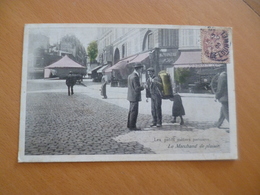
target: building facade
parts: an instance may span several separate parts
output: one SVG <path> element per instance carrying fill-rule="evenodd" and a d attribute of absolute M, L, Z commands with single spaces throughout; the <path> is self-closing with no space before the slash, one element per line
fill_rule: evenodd
<path fill-rule="evenodd" d="M 172 81 L 172 85 L 175 89 L 179 87 L 191 91 L 198 90 L 200 88 L 205 91 L 210 91 L 210 82 L 216 73 L 215 68 L 220 65 L 214 64 L 204 64 L 201 60 L 201 47 L 200 28 L 195 28 L 191 29 L 183 28 L 170 29 L 146 28 L 100 28 L 99 31 L 98 48 L 99 60 L 100 64 L 106 65 L 110 65 L 111 67 L 105 70 L 103 74 L 111 75 L 111 77 L 118 81 L 124 80 L 122 84 L 126 85 L 127 76 L 132 72 L 131 68 L 134 63 L 142 63 L 146 69 L 152 66 L 155 70 L 156 74 L 163 70 L 170 74 Z M 143 75 L 143 81 L 145 81 L 148 75 Z"/>
<path fill-rule="evenodd" d="M 131 68 L 134 63 L 142 63 L 146 69 L 152 66 L 156 71 L 157 74 L 160 70 L 165 70 L 169 67 L 176 61 L 180 54 L 178 49 L 179 45 L 179 29 L 169 29 L 147 28 L 100 28 L 98 31 L 98 59 L 101 64 L 106 65 L 110 65 L 111 67 L 105 71 L 105 74 L 110 74 L 117 79 L 122 79 L 126 80 L 126 76 L 131 73 Z M 124 71 L 119 68 L 130 69 Z M 121 67 L 118 66 L 120 62 L 121 63 Z"/>

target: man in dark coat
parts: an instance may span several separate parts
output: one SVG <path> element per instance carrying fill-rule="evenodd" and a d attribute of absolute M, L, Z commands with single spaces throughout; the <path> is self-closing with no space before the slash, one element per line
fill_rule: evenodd
<path fill-rule="evenodd" d="M 66 79 L 66 84 L 68 88 L 68 96 L 73 95 L 74 94 L 73 87 L 76 83 L 76 80 L 75 75 L 74 77 L 72 73 L 70 70 L 69 74 Z"/>
<path fill-rule="evenodd" d="M 152 68 L 148 68 L 147 70 L 149 78 L 148 79 L 146 85 L 146 98 L 151 98 L 151 111 L 153 119 L 152 124 L 150 125 L 151 127 L 155 126 L 160 127 L 162 126 L 162 111 L 161 107 L 162 103 L 162 83 L 161 79 L 157 76 L 155 76 L 155 70 Z"/>
<path fill-rule="evenodd" d="M 216 124 L 217 127 L 219 128 L 222 124 L 225 118 L 228 122 L 229 120 L 229 115 L 228 100 L 228 96 L 227 79 L 227 74 L 225 69 L 224 71 L 220 73 L 218 80 L 217 90 L 215 96 L 215 97 L 222 105 L 220 112 L 220 116 L 218 122 Z"/>
<path fill-rule="evenodd" d="M 130 106 L 128 116 L 128 120 L 127 127 L 131 130 L 141 130 L 141 129 L 136 127 L 137 118 L 138 114 L 139 105 L 139 101 L 141 101 L 141 91 L 145 89 L 144 88 L 140 83 L 140 78 L 142 71 L 143 65 L 141 64 L 136 64 L 134 67 L 134 71 L 128 77 L 128 88 L 127 99 L 130 103 Z"/>

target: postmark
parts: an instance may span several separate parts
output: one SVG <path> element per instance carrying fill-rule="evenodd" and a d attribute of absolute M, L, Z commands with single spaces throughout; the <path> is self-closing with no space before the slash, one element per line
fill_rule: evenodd
<path fill-rule="evenodd" d="M 230 29 L 224 28 L 222 29 L 201 29 L 201 36 L 202 58 L 202 62 L 205 63 L 229 63 L 230 59 L 230 38 L 229 34 Z"/>

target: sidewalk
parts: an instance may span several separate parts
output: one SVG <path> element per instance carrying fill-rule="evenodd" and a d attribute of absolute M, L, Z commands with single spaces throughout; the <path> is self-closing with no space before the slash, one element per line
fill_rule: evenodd
<path fill-rule="evenodd" d="M 220 103 L 216 102 L 213 94 L 181 94 L 186 113 L 184 119 L 187 123 L 182 126 L 177 123 L 176 124 L 168 123 L 163 123 L 161 128 L 152 127 L 147 127 L 139 131 L 134 131 L 114 137 L 114 140 L 118 142 L 125 143 L 138 142 L 147 148 L 151 148 L 156 154 L 181 154 L 179 155 L 200 153 L 200 154 L 229 152 L 229 133 L 227 133 L 228 123 L 223 123 L 224 129 L 219 129 L 211 125 L 219 118 Z M 85 93 L 94 98 L 96 98 L 109 103 L 117 105 L 123 108 L 129 109 L 129 103 L 127 100 L 127 88 L 113 87 L 107 84 L 107 93 L 108 99 L 102 99 L 100 92 L 101 83 L 100 85 L 88 86 L 83 89 Z M 150 104 L 150 99 L 146 102 L 145 92 L 142 92 L 142 100 L 139 104 L 139 113 L 151 115 Z M 171 115 L 172 103 L 170 100 L 163 100 L 162 107 L 163 115 Z M 204 124 L 206 128 L 201 128 Z M 180 157 L 185 159 L 185 156 Z M 200 126 L 196 125 L 200 123 Z"/>
<path fill-rule="evenodd" d="M 183 118 L 193 121 L 217 121 L 219 114 L 221 104 L 215 101 L 214 94 L 190 94 L 180 93 L 182 99 L 186 114 Z M 75 90 L 80 92 L 85 93 L 94 98 L 98 98 L 106 102 L 114 104 L 119 106 L 123 108 L 129 109 L 129 103 L 127 100 L 127 88 L 117 87 L 112 87 L 109 85 L 107 85 L 107 94 L 108 98 L 103 100 L 100 92 L 101 84 L 99 85 L 90 85 L 86 87 L 79 86 L 75 86 Z M 145 91 L 142 91 L 142 100 L 139 104 L 139 113 L 144 114 L 151 114 L 151 110 L 150 105 L 151 107 L 150 98 L 146 103 Z M 172 111 L 172 106 L 173 102 L 167 99 L 162 101 L 162 114 L 171 115 Z"/>
<path fill-rule="evenodd" d="M 194 121 L 199 122 L 214 122 L 218 120 L 221 106 L 219 102 L 215 101 L 214 94 L 204 94 L 184 93 L 180 93 L 183 103 L 185 109 L 185 113 L 184 120 Z M 108 99 L 102 99 L 100 90 L 101 86 L 101 83 L 94 83 L 90 80 L 84 80 L 83 83 L 87 86 L 79 85 L 75 85 L 74 90 L 76 94 L 78 93 L 86 94 L 91 97 L 96 98 L 101 100 L 121 107 L 129 110 L 129 103 L 127 100 L 127 88 L 117 87 L 112 87 L 109 85 L 107 85 L 107 93 Z M 40 83 L 51 84 L 58 83 L 58 85 L 52 89 L 44 90 L 38 90 L 38 88 L 32 86 L 28 92 L 38 93 L 43 92 L 56 92 L 67 93 L 67 89 L 64 86 L 64 80 L 50 80 L 46 81 L 42 80 L 34 80 L 29 83 L 34 83 L 37 87 Z M 142 100 L 139 104 L 139 114 L 147 114 L 151 115 L 151 107 L 150 98 L 146 103 L 145 90 L 142 93 Z M 172 111 L 172 106 L 173 102 L 169 100 L 162 100 L 162 115 L 171 115 Z"/>

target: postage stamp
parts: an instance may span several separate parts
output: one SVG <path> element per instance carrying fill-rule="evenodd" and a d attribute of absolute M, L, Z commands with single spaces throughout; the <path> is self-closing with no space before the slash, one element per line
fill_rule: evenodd
<path fill-rule="evenodd" d="M 154 25 L 120 24 L 26 24 L 24 31 L 21 98 L 19 152 L 18 157 L 18 162 L 83 162 L 106 161 L 162 161 L 197 160 L 232 160 L 237 159 L 237 139 L 236 110 L 232 37 L 232 32 L 229 28 L 196 26 Z"/>
<path fill-rule="evenodd" d="M 225 28 L 221 29 L 209 28 L 207 29 L 201 29 L 201 37 L 202 59 L 203 63 L 229 63 L 230 55 L 230 43 L 231 45 L 230 37 L 231 39 L 230 33 L 231 29 Z"/>

